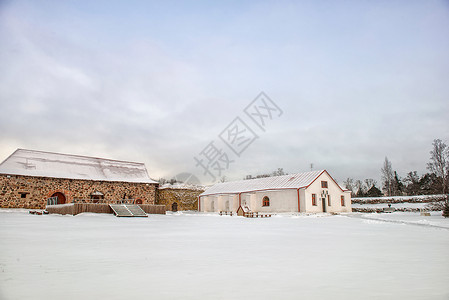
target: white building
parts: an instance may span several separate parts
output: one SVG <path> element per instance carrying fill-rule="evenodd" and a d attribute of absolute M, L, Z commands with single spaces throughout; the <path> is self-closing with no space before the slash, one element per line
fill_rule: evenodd
<path fill-rule="evenodd" d="M 330 212 L 330 213 L 351 212 L 351 192 L 339 186 L 326 170 L 321 170 L 295 174 L 230 182 L 219 183 L 209 188 L 199 196 L 198 203 L 198 209 L 202 212 L 237 211 L 240 206 L 245 207 L 253 212 L 305 212 L 309 213 Z"/>

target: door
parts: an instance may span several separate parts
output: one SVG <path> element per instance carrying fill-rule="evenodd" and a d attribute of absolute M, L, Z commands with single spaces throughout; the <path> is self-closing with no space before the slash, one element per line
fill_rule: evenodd
<path fill-rule="evenodd" d="M 64 194 L 60 192 L 58 192 L 54 193 L 51 197 L 57 197 L 58 199 L 58 203 L 56 204 L 65 204 L 66 202 L 66 198 Z"/>
<path fill-rule="evenodd" d="M 326 199 L 324 196 L 322 199 L 322 204 L 323 212 L 326 212 L 327 211 L 326 206 Z"/>

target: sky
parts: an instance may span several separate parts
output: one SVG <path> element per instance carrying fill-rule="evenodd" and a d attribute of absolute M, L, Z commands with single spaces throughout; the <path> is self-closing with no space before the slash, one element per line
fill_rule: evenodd
<path fill-rule="evenodd" d="M 401 177 L 412 171 L 424 174 L 434 138 L 449 142 L 449 1 L 126 1 L 2 1 L 0 6 L 0 162 L 18 148 L 92 156 L 145 163 L 151 178 L 170 178 L 186 173 L 193 174 L 203 183 L 209 183 L 223 176 L 228 180 L 239 180 L 246 176 L 270 172 L 280 167 L 290 174 L 311 170 L 327 169 L 336 180 L 373 178 L 379 181 L 383 162 L 386 156 Z M 244 113 L 247 107 L 260 110 L 258 116 Z"/>

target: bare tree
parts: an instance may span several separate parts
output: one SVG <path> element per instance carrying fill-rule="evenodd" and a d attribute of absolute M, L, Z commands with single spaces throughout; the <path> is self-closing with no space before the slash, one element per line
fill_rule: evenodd
<path fill-rule="evenodd" d="M 356 187 L 357 191 L 356 193 L 360 195 L 360 194 L 364 194 L 366 192 L 364 188 L 363 184 L 361 180 L 356 180 L 355 185 L 355 189 Z"/>
<path fill-rule="evenodd" d="M 389 161 L 387 157 L 385 157 L 385 160 L 383 166 L 381 170 L 382 176 L 383 188 L 386 195 L 387 196 L 391 196 L 392 194 L 392 188 L 394 177 L 394 173 L 393 171 L 391 162 Z"/>
<path fill-rule="evenodd" d="M 274 176 L 277 176 L 288 175 L 288 174 L 284 172 L 283 168 L 278 168 L 278 169 L 272 172 L 273 177 Z"/>
<path fill-rule="evenodd" d="M 354 180 L 351 178 L 347 178 L 343 183 L 346 189 L 351 190 L 349 191 L 354 192 L 355 185 L 354 184 Z"/>
<path fill-rule="evenodd" d="M 227 180 L 226 176 L 223 175 L 219 180 L 220 183 L 223 183 L 227 181 Z"/>
<path fill-rule="evenodd" d="M 430 156 L 430 161 L 427 165 L 428 170 L 430 171 L 438 177 L 441 178 L 442 184 L 442 193 L 444 194 L 446 191 L 446 187 L 448 182 L 449 164 L 449 150 L 448 146 L 439 139 L 435 139 L 432 144 L 434 148 L 430 152 L 431 158 Z"/>
<path fill-rule="evenodd" d="M 372 187 L 377 185 L 377 184 L 376 180 L 369 178 L 364 180 L 365 186 L 366 191 L 370 190 Z"/>

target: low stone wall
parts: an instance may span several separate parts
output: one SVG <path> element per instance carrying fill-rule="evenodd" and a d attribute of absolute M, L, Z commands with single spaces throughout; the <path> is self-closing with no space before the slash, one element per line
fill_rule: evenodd
<path fill-rule="evenodd" d="M 180 189 L 165 188 L 163 189 L 159 189 L 156 204 L 164 205 L 167 211 L 172 211 L 172 207 L 173 203 L 177 202 L 177 210 L 198 210 L 198 196 L 204 191 L 200 190 Z"/>
<path fill-rule="evenodd" d="M 361 207 L 357 208 L 352 207 L 352 212 L 371 213 L 383 213 L 385 209 L 381 208 L 368 208 L 370 207 L 364 208 L 365 207 L 359 208 Z M 418 212 L 421 210 L 417 208 L 407 208 L 401 207 L 403 208 L 395 208 L 395 211 L 404 212 Z"/>
<path fill-rule="evenodd" d="M 384 197 L 370 197 L 352 198 L 351 201 L 352 203 L 361 204 L 379 204 L 384 203 L 388 204 L 388 203 L 392 204 L 397 203 L 425 203 L 442 201 L 446 200 L 446 195 L 422 195 L 418 196 L 406 196 Z"/>
<path fill-rule="evenodd" d="M 391 208 L 394 208 L 394 211 L 405 212 L 410 212 L 431 211 L 442 211 L 445 203 L 445 201 L 438 201 L 434 202 L 426 202 L 426 204 L 420 208 L 412 207 L 396 207 L 392 206 Z M 380 213 L 384 212 L 384 208 L 388 208 L 386 207 L 383 208 L 379 207 L 370 207 L 369 208 L 370 204 L 367 204 L 364 208 L 362 203 L 362 207 L 352 207 L 352 211 L 354 212 L 371 213 Z M 409 203 L 407 202 L 400 202 L 403 203 Z"/>

